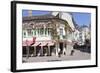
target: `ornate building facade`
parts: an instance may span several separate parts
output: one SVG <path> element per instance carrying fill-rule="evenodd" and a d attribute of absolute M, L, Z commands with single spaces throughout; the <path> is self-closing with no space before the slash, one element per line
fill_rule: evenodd
<path fill-rule="evenodd" d="M 31 16 L 23 17 L 22 26 L 23 28 L 22 29 L 23 41 L 22 39 L 23 43 L 22 45 L 23 47 L 23 56 L 49 56 L 54 55 L 58 56 L 58 54 L 63 55 L 70 55 L 71 51 L 73 48 L 74 34 L 75 28 L 72 20 L 72 16 L 68 13 L 58 12 L 52 12 L 52 14 L 37 16 Z"/>

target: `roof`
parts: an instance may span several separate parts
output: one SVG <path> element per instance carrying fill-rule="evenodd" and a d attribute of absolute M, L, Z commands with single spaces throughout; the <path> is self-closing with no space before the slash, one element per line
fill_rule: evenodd
<path fill-rule="evenodd" d="M 45 26 L 41 24 L 45 24 L 46 25 L 46 27 L 50 27 L 51 28 L 51 26 L 49 25 L 51 23 L 52 24 L 52 19 L 54 20 L 54 19 L 56 19 L 56 22 L 61 22 L 61 23 L 63 22 L 65 24 L 66 23 L 68 24 L 67 20 L 69 18 L 71 19 L 69 16 L 67 19 L 64 19 L 64 17 L 61 17 L 62 18 L 58 17 L 58 16 L 50 15 L 49 13 L 48 15 L 41 15 L 41 16 L 26 16 L 26 17 L 23 17 L 23 29 L 33 29 L 35 27 L 33 26 L 35 24 L 35 26 L 38 26 L 40 28 L 40 26 Z M 70 23 L 70 25 L 68 25 L 71 30 L 71 32 L 74 27 L 73 25 L 73 23 L 69 22 Z M 41 25 L 39 25 L 40 23 Z M 61 15 L 64 16 L 64 15 Z M 65 18 L 66 18 L 66 17 Z M 59 20 L 59 21 L 58 20 Z M 43 22 L 43 23 L 42 23 Z M 38 24 L 38 25 L 37 24 Z M 71 25 L 72 24 L 72 25 Z"/>
<path fill-rule="evenodd" d="M 62 20 L 57 17 L 49 14 L 48 15 L 34 16 L 29 16 L 23 17 L 23 29 L 32 29 L 34 24 L 36 24 L 34 25 L 39 27 L 44 25 L 42 24 L 46 24 L 46 26 L 50 27 L 49 24 L 53 22 L 49 20 L 53 19 L 57 19 Z M 37 24 L 39 25 L 36 25 Z M 41 24 L 41 25 L 40 26 L 40 24 Z M 48 25 L 47 26 L 47 24 L 48 24 Z"/>
<path fill-rule="evenodd" d="M 47 19 L 58 18 L 52 15 L 49 14 L 47 15 L 35 16 L 29 16 L 23 17 L 23 22 L 26 21 L 39 20 L 37 19 L 41 20 L 45 19 L 43 20 Z"/>

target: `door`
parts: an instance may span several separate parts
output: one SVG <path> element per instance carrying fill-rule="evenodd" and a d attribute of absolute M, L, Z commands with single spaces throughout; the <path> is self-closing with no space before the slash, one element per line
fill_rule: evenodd
<path fill-rule="evenodd" d="M 62 54 L 63 50 L 63 42 L 60 42 L 59 46 L 61 54 Z"/>

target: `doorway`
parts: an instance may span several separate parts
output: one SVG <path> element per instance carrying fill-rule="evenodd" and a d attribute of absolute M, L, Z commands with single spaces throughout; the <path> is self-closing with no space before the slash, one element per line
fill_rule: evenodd
<path fill-rule="evenodd" d="M 63 51 L 63 42 L 60 42 L 59 45 L 61 55 Z"/>

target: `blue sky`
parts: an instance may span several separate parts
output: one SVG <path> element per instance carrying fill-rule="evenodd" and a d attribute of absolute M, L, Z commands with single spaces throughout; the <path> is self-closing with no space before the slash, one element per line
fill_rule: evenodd
<path fill-rule="evenodd" d="M 72 16 L 73 16 L 74 20 L 78 25 L 82 26 L 83 25 L 87 25 L 88 26 L 91 22 L 91 14 L 89 13 L 83 13 L 75 12 L 71 12 Z M 52 12 L 48 11 L 39 11 L 35 10 L 32 12 L 33 16 L 37 16 L 41 15 L 50 14 Z M 28 10 L 23 10 L 22 12 L 22 16 L 28 16 Z"/>
<path fill-rule="evenodd" d="M 52 12 L 48 11 L 43 11 L 35 10 L 33 11 L 32 12 L 33 16 L 37 16 L 41 15 L 50 14 Z M 23 10 L 22 15 L 24 16 L 28 16 L 28 10 Z"/>
<path fill-rule="evenodd" d="M 83 25 L 87 25 L 88 26 L 91 22 L 91 14 L 89 13 L 81 13 L 73 12 L 72 15 L 74 19 L 74 20 L 78 25 L 82 26 Z"/>

